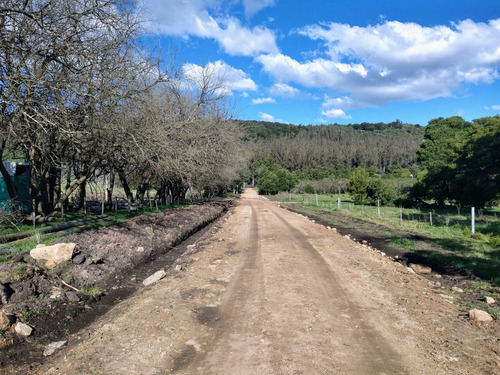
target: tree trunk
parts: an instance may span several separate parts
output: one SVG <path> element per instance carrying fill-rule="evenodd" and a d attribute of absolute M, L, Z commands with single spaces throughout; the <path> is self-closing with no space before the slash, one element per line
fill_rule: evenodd
<path fill-rule="evenodd" d="M 81 187 L 81 184 L 85 182 L 88 176 L 84 175 L 79 178 L 75 181 L 68 187 L 67 187 L 65 192 L 61 196 L 55 208 L 56 209 L 60 209 L 64 203 L 68 198 L 77 188 Z"/>
<path fill-rule="evenodd" d="M 129 186 L 124 172 L 123 171 L 119 171 L 118 174 L 119 174 L 119 178 L 126 195 L 128 201 L 132 203 L 134 202 L 133 194 L 132 193 Z"/>
<path fill-rule="evenodd" d="M 31 201 L 35 203 L 31 205 L 31 211 L 36 215 L 36 210 L 38 198 L 37 178 L 36 159 L 35 161 L 36 150 L 32 146 L 29 151 L 29 174 L 28 191 Z"/>
<path fill-rule="evenodd" d="M 78 207 L 78 209 L 82 209 L 85 207 L 86 193 L 86 188 L 87 184 L 86 183 L 86 179 L 79 184 Z"/>
<path fill-rule="evenodd" d="M 140 202 L 143 202 L 145 193 L 146 193 L 146 190 L 149 189 L 149 184 L 145 182 L 141 182 L 138 187 L 137 189 L 136 196 L 136 200 Z"/>
<path fill-rule="evenodd" d="M 113 199 L 112 199 L 115 181 L 115 174 L 113 170 L 110 174 L 109 179 L 109 185 L 107 188 L 107 208 L 108 210 L 112 210 L 113 206 Z"/>

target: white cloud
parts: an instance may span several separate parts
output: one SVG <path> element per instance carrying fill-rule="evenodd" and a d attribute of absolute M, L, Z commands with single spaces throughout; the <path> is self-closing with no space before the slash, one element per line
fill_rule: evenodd
<path fill-rule="evenodd" d="M 227 53 L 233 55 L 255 56 L 261 53 L 277 53 L 278 49 L 274 32 L 264 27 L 259 26 L 252 28 L 247 28 L 236 18 L 228 15 L 216 16 L 224 5 L 219 2 L 211 0 L 171 0 L 167 1 L 159 0 L 144 0 L 148 12 L 149 28 L 154 31 L 159 31 L 161 34 L 179 36 L 187 38 L 193 36 L 204 38 L 209 38 L 217 40 Z"/>
<path fill-rule="evenodd" d="M 293 98 L 300 94 L 300 90 L 289 85 L 284 83 L 275 83 L 270 89 L 269 91 L 272 95 L 287 98 Z"/>
<path fill-rule="evenodd" d="M 500 111 L 500 105 L 493 105 L 491 108 L 494 110 L 496 110 Z"/>
<path fill-rule="evenodd" d="M 346 114 L 342 109 L 336 108 L 329 108 L 331 109 L 323 110 L 321 113 L 322 115 L 327 117 L 331 119 L 350 119 L 351 117 L 350 115 L 346 115 Z"/>
<path fill-rule="evenodd" d="M 276 103 L 276 100 L 270 97 L 266 97 L 268 98 L 260 98 L 254 99 L 252 100 L 252 104 L 257 104 L 272 103 Z"/>
<path fill-rule="evenodd" d="M 274 0 L 243 0 L 243 4 L 245 9 L 245 15 L 248 20 L 250 18 L 264 8 L 274 6 L 276 1 Z"/>
<path fill-rule="evenodd" d="M 269 114 L 261 112 L 259 112 L 259 114 L 261 118 L 263 121 L 274 122 L 275 120 L 273 116 Z"/>
<path fill-rule="evenodd" d="M 500 19 L 477 24 L 469 19 L 447 26 L 424 27 L 415 23 L 385 22 L 374 26 L 360 27 L 334 23 L 322 24 L 305 27 L 297 32 L 314 40 L 322 41 L 326 49 L 326 55 L 308 60 L 299 61 L 283 54 L 267 54 L 256 57 L 263 67 L 276 81 L 288 84 L 294 82 L 306 87 L 325 89 L 338 94 L 339 98 L 330 99 L 338 102 L 323 107 L 323 111 L 331 116 L 343 116 L 339 110 L 351 109 L 368 106 L 381 106 L 391 101 L 412 100 L 427 100 L 438 97 L 450 97 L 470 84 L 488 84 L 500 78 L 498 71 L 500 67 Z"/>
<path fill-rule="evenodd" d="M 213 63 L 207 63 L 204 67 L 194 64 L 187 63 L 182 66 L 182 69 L 186 78 L 195 83 L 203 81 L 203 75 L 210 77 L 213 85 L 220 86 L 220 89 L 225 90 L 227 95 L 232 95 L 232 91 L 257 91 L 257 84 L 243 71 L 235 68 L 220 60 Z"/>

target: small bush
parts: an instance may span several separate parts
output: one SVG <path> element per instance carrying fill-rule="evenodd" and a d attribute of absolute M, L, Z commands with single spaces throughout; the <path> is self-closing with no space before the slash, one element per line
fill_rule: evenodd
<path fill-rule="evenodd" d="M 304 187 L 304 192 L 308 194 L 313 194 L 315 193 L 315 189 L 314 188 L 311 184 L 306 184 Z"/>

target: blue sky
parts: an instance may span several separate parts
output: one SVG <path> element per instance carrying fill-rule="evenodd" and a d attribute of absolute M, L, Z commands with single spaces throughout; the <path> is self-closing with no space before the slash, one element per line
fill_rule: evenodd
<path fill-rule="evenodd" d="M 235 104 L 234 118 L 273 121 L 297 124 L 388 122 L 398 119 L 404 122 L 425 125 L 433 118 L 459 115 L 467 120 L 500 114 L 500 2 L 496 0 L 360 0 L 301 1 L 293 0 L 143 0 L 151 32 L 160 35 L 162 47 L 178 51 L 177 62 L 186 75 L 195 80 L 203 66 L 225 80 L 225 90 Z"/>

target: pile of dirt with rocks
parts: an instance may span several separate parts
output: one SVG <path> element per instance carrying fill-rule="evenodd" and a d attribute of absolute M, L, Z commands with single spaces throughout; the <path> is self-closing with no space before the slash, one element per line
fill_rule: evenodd
<path fill-rule="evenodd" d="M 221 216 L 233 202 L 226 200 L 214 202 L 191 205 L 133 218 L 125 222 L 59 239 L 56 243 L 69 243 L 72 250 L 68 260 L 55 264 L 42 260 L 34 260 L 29 252 L 15 258 L 9 262 L 0 263 L 0 293 L 2 305 L 0 312 L 0 368 L 12 368 L 20 364 L 43 362 L 43 350 L 49 342 L 61 339 L 91 322 L 115 304 L 143 285 L 142 281 L 159 268 L 171 266 L 181 254 L 174 247 Z"/>

